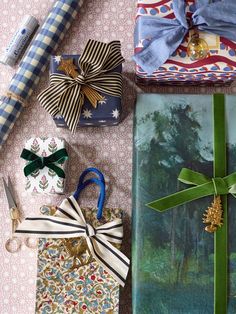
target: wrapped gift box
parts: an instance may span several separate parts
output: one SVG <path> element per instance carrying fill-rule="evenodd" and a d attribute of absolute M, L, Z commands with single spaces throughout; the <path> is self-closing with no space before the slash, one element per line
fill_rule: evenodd
<path fill-rule="evenodd" d="M 45 166 L 43 169 L 38 169 L 31 174 L 26 177 L 26 191 L 34 193 L 63 194 L 65 186 L 65 179 L 60 177 L 51 169 Z M 38 156 L 42 157 L 46 157 L 52 154 L 61 149 L 65 148 L 66 144 L 64 139 L 53 137 L 55 138 L 39 137 L 31 138 L 26 141 L 24 148 L 32 152 Z M 66 161 L 63 163 L 55 163 L 57 166 L 65 171 L 66 165 Z"/>
<path fill-rule="evenodd" d="M 85 238 L 62 239 L 40 239 L 38 250 L 38 265 L 37 280 L 36 303 L 36 313 L 99 313 L 103 314 L 108 313 L 118 314 L 119 310 L 119 285 L 112 276 L 99 265 L 92 256 L 87 246 Z M 97 209 L 92 209 L 82 209 L 85 219 L 95 227 L 107 222 L 111 221 L 116 218 L 122 218 L 122 211 L 119 209 L 104 209 L 102 222 L 96 219 Z M 46 215 L 51 215 L 55 213 L 56 207 L 43 206 L 40 212 Z M 77 253 L 73 255 L 70 244 L 77 249 Z"/>
<path fill-rule="evenodd" d="M 202 85 L 210 84 L 219 85 L 232 83 L 236 76 L 236 43 L 222 37 L 204 32 L 199 32 L 201 38 L 203 38 L 207 43 L 209 47 L 209 57 L 202 60 L 192 61 L 187 54 L 187 46 L 192 33 L 191 30 L 180 46 L 167 62 L 157 69 L 150 75 L 145 72 L 142 68 L 137 65 L 136 68 L 136 79 L 138 83 L 145 84 L 182 84 L 204 84 Z M 137 19 L 141 16 L 152 16 L 165 17 L 169 19 L 174 19 L 175 17 L 172 5 L 172 0 L 167 1 L 145 0 L 138 0 Z M 149 40 L 149 38 L 141 38 L 140 31 L 135 39 L 135 53 L 141 50 Z M 194 0 L 187 0 L 186 14 L 189 16 L 194 10 Z"/>
<path fill-rule="evenodd" d="M 214 235 L 206 232 L 202 219 L 203 214 L 213 200 L 213 196 L 205 197 L 163 212 L 155 211 L 145 205 L 150 202 L 188 187 L 177 180 L 180 170 L 184 167 L 203 173 L 211 178 L 213 174 L 213 132 L 212 95 L 170 95 L 144 94 L 138 96 L 135 116 L 133 182 L 133 231 L 132 246 L 133 310 L 134 314 L 147 313 L 214 313 Z M 229 265 L 228 284 L 229 288 L 228 297 L 228 314 L 235 314 L 236 302 L 236 200 L 230 195 L 228 201 L 228 251 Z M 236 159 L 236 141 L 235 130 L 236 108 L 236 97 L 227 95 L 225 103 L 226 112 L 227 156 L 228 168 L 226 173 L 230 174 L 235 171 Z"/>
<path fill-rule="evenodd" d="M 78 127 L 79 126 L 110 126 L 119 124 L 121 117 L 122 106 L 121 102 L 121 98 L 112 96 L 106 94 L 101 92 L 100 95 L 104 96 L 104 100 L 98 102 L 97 108 L 94 108 L 85 96 L 85 101 L 81 111 L 81 113 Z M 51 56 L 50 71 L 52 73 L 66 74 L 63 71 L 59 70 L 60 64 L 62 59 L 73 59 L 74 65 L 78 66 L 78 62 L 80 55 L 64 55 L 60 56 Z M 62 116 L 58 115 L 53 118 L 55 123 L 56 123 L 57 127 L 67 127 L 65 122 Z M 117 72 L 122 73 L 122 65 L 117 66 L 112 72 Z"/>

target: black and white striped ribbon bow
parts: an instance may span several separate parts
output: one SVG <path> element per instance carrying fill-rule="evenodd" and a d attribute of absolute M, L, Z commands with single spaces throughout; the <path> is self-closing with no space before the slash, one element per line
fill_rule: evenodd
<path fill-rule="evenodd" d="M 124 60 L 121 54 L 121 45 L 119 41 L 115 41 L 108 43 L 104 43 L 93 40 L 89 40 L 79 60 L 80 74 L 74 78 L 61 74 L 50 74 L 50 86 L 39 94 L 38 98 L 43 107 L 53 116 L 59 114 L 63 116 L 66 123 L 71 131 L 74 132 L 77 126 L 84 101 L 83 85 L 90 88 L 91 99 L 95 98 L 92 92 L 101 92 L 112 96 L 121 97 L 122 93 L 122 73 L 110 72 L 124 61 Z"/>
<path fill-rule="evenodd" d="M 116 219 L 110 222 L 104 224 L 96 228 L 86 222 L 82 212 L 77 202 L 73 196 L 71 196 L 64 200 L 56 213 L 61 217 L 47 216 L 28 217 L 19 225 L 15 232 L 15 236 L 33 236 L 39 238 L 73 238 L 82 236 L 86 238 L 86 241 L 92 255 L 99 264 L 113 276 L 118 283 L 124 286 L 129 268 L 130 261 L 123 253 L 113 246 L 110 242 L 117 243 L 121 243 L 123 235 L 123 227 L 121 219 Z"/>

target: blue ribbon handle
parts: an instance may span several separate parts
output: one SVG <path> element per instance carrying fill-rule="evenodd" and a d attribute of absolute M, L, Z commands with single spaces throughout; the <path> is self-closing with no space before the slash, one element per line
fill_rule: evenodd
<path fill-rule="evenodd" d="M 147 45 L 139 52 L 135 54 L 133 58 L 138 65 L 149 74 L 151 74 L 157 69 L 164 64 L 180 45 L 191 27 L 196 27 L 200 30 L 215 34 L 226 38 L 233 41 L 236 41 L 236 31 L 235 33 L 236 23 L 235 13 L 236 11 L 236 2 L 231 0 L 209 2 L 208 0 L 199 0 L 197 3 L 195 12 L 193 13 L 191 22 L 189 23 L 186 18 L 186 7 L 185 0 L 173 0 L 173 9 L 176 19 L 171 19 L 154 16 L 139 16 L 136 23 L 134 35 L 135 45 L 137 48 L 140 38 L 143 40 L 150 39 Z"/>
<path fill-rule="evenodd" d="M 98 177 L 104 184 L 105 186 L 105 179 L 103 173 L 101 171 L 94 167 L 90 167 L 86 169 L 82 172 L 82 173 L 79 180 L 79 185 L 83 183 L 85 178 L 87 175 L 87 174 L 91 173 L 95 173 Z M 99 197 L 98 202 L 100 202 L 101 194 L 99 194 Z"/>
<path fill-rule="evenodd" d="M 97 206 L 98 210 L 97 214 L 97 218 L 98 220 L 102 218 L 102 213 L 105 200 L 105 180 L 103 175 L 98 169 L 94 168 L 88 168 L 81 174 L 77 188 L 73 195 L 77 201 L 82 190 L 86 188 L 89 185 L 94 183 L 100 186 L 100 191 Z M 85 176 L 90 172 L 94 172 L 99 175 L 99 179 L 97 178 L 91 178 L 85 181 L 84 180 Z"/>
<path fill-rule="evenodd" d="M 92 167 L 85 169 L 82 173 L 79 179 L 79 184 L 82 184 L 84 180 L 84 179 L 88 173 L 93 173 L 97 174 L 100 180 L 105 184 L 105 180 L 104 176 L 101 171 L 96 168 Z"/>

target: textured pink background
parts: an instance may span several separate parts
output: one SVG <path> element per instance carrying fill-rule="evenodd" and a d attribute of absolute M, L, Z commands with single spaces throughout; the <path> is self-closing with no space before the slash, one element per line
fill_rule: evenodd
<path fill-rule="evenodd" d="M 35 136 L 57 136 L 64 137 L 69 145 L 70 158 L 67 176 L 68 181 L 68 194 L 73 191 L 81 171 L 90 165 L 100 168 L 104 173 L 108 183 L 107 204 L 111 207 L 121 207 L 126 211 L 125 220 L 125 234 L 123 250 L 130 257 L 130 226 L 131 204 L 132 154 L 132 124 L 133 110 L 136 93 L 144 91 L 172 93 L 211 93 L 215 91 L 236 92 L 236 87 L 230 88 L 167 87 L 139 88 L 134 84 L 134 65 L 131 59 L 133 51 L 133 31 L 135 16 L 135 0 L 86 0 L 83 8 L 59 49 L 58 54 L 64 53 L 73 54 L 81 53 L 82 49 L 89 38 L 106 41 L 117 39 L 121 41 L 123 54 L 126 60 L 124 71 L 123 121 L 118 127 L 92 128 L 80 128 L 73 136 L 68 130 L 56 129 L 51 118 L 37 102 L 36 96 L 47 84 L 48 70 L 44 75 L 40 84 L 31 98 L 28 106 L 21 115 L 8 140 L 0 154 L 0 173 L 5 177 L 10 176 L 14 185 L 18 203 L 25 215 L 36 214 L 42 204 L 59 204 L 63 196 L 28 196 L 24 189 L 23 161 L 19 157 L 25 141 L 29 138 Z M 5 250 L 4 245 L 11 232 L 11 225 L 6 201 L 3 194 L 2 186 L 0 183 L 0 228 L 1 232 L 0 255 L 0 313 L 9 314 L 34 314 L 36 270 L 37 252 L 24 247 L 19 253 L 10 254 Z M 32 14 L 42 22 L 54 1 L 50 0 L 0 0 L 0 36 L 1 48 L 2 52 L 25 14 Z M 130 276 L 125 288 L 121 290 L 120 313 L 131 313 L 131 297 Z M 0 95 L 4 92 L 15 70 L 0 64 Z M 94 205 L 96 201 L 95 189 L 91 189 L 84 193 L 81 201 L 82 205 Z"/>

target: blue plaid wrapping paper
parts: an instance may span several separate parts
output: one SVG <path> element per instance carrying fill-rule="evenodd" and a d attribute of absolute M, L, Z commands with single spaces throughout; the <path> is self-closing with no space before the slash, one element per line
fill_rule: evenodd
<path fill-rule="evenodd" d="M 98 102 L 97 108 L 94 108 L 86 97 L 85 98 L 84 104 L 82 108 L 78 126 L 80 127 L 83 126 L 111 126 L 119 124 L 121 119 L 122 106 L 121 102 L 121 98 L 113 96 L 111 96 L 101 92 L 100 94 L 104 97 L 104 100 Z M 65 55 L 59 56 L 52 56 L 50 63 L 50 72 L 53 73 L 66 74 L 62 71 L 58 70 L 58 65 L 59 67 L 61 59 L 73 59 L 74 65 L 78 66 L 78 61 L 81 55 Z M 56 115 L 53 119 L 57 127 L 63 127 L 67 128 L 66 124 L 63 117 L 60 115 Z M 122 73 L 122 66 L 121 64 L 114 69 L 110 72 L 117 72 Z"/>
<path fill-rule="evenodd" d="M 34 88 L 39 81 L 39 77 L 42 72 L 45 71 L 49 57 L 57 47 L 59 43 L 63 38 L 66 32 L 75 18 L 84 0 L 57 0 L 48 16 L 44 22 L 26 55 L 20 65 L 18 70 L 11 80 L 8 91 L 9 95 L 1 97 L 0 106 L 0 148 L 2 147 L 22 110 L 24 106 L 24 102 L 32 93 Z"/>

